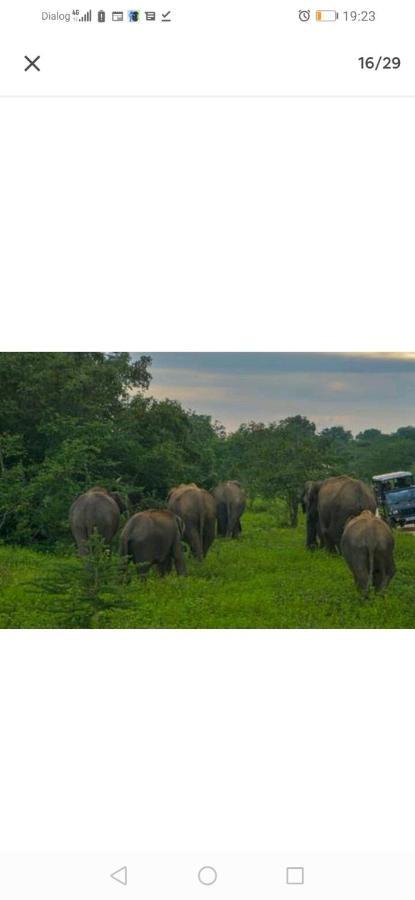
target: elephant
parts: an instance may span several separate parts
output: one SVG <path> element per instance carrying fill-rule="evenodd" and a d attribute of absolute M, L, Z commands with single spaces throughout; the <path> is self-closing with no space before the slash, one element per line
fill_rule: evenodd
<path fill-rule="evenodd" d="M 183 576 L 187 575 L 185 560 L 181 540 L 184 529 L 184 522 L 171 511 L 166 509 L 150 509 L 135 514 L 128 520 L 121 534 L 121 554 L 132 558 L 135 564 L 140 567 L 141 574 L 146 574 L 152 565 L 156 566 L 159 574 L 163 576 L 171 572 L 173 561 L 177 574 Z"/>
<path fill-rule="evenodd" d="M 367 596 L 370 587 L 373 586 L 376 592 L 385 590 L 396 571 L 393 555 L 394 541 L 392 531 L 385 521 L 378 517 L 371 511 L 366 510 L 359 515 L 349 519 L 345 526 L 341 542 L 341 552 L 354 577 L 357 589 Z"/>
<path fill-rule="evenodd" d="M 88 541 L 93 533 L 94 529 L 110 544 L 119 527 L 120 514 L 125 508 L 121 496 L 118 492 L 110 492 L 101 487 L 95 487 L 78 496 L 71 506 L 69 514 L 70 527 L 80 555 L 84 556 L 88 554 Z"/>
<path fill-rule="evenodd" d="M 307 548 L 314 549 L 317 545 L 317 540 L 320 539 L 320 544 L 331 552 L 340 551 L 341 538 L 346 521 L 352 516 L 358 516 L 364 509 L 376 513 L 376 503 L 374 495 L 370 487 L 360 480 L 346 476 L 334 476 L 321 481 L 311 482 L 306 490 L 304 502 L 307 514 Z"/>
<path fill-rule="evenodd" d="M 212 494 L 216 502 L 217 530 L 219 535 L 234 538 L 238 537 L 242 530 L 240 519 L 244 511 L 246 503 L 246 495 L 239 482 L 234 480 L 229 480 L 220 483 L 213 489 Z"/>
<path fill-rule="evenodd" d="M 200 561 L 205 557 L 215 537 L 216 505 L 214 498 L 209 492 L 199 487 L 193 483 L 180 485 L 171 489 L 168 495 L 168 508 L 183 520 L 185 528 L 183 538 L 189 546 L 194 557 Z"/>

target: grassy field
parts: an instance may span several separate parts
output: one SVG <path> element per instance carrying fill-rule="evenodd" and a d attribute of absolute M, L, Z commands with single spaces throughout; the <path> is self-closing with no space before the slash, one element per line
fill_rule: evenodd
<path fill-rule="evenodd" d="M 244 515 L 244 531 L 239 541 L 217 539 L 202 565 L 188 559 L 189 577 L 180 579 L 174 574 L 162 580 L 153 572 L 145 583 L 132 572 L 129 579 L 107 595 L 104 588 L 96 605 L 82 595 L 79 585 L 85 565 L 74 555 L 64 555 L 0 546 L 0 628 L 63 628 L 86 627 L 113 628 L 415 628 L 415 537 L 409 534 L 396 534 L 396 555 L 397 573 L 386 594 L 362 600 L 356 592 L 352 578 L 342 559 L 322 551 L 311 553 L 304 549 L 304 523 L 294 530 L 277 526 L 274 511 L 251 512 Z"/>

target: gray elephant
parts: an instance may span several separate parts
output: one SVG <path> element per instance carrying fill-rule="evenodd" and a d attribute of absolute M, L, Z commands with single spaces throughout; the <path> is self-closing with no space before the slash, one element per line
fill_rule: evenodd
<path fill-rule="evenodd" d="M 321 481 L 311 482 L 303 496 L 307 515 L 307 547 L 311 549 L 316 548 L 318 538 L 321 545 L 332 552 L 340 549 L 341 539 L 346 522 L 351 516 L 356 516 L 366 509 L 374 513 L 376 509 L 376 502 L 372 490 L 362 481 L 346 476 L 335 476 Z"/>
<path fill-rule="evenodd" d="M 396 571 L 393 555 L 394 547 L 394 539 L 390 527 L 381 519 L 375 516 L 373 512 L 366 510 L 351 519 L 346 523 L 341 541 L 341 551 L 354 577 L 357 588 L 366 595 L 372 585 L 377 592 L 385 590 Z"/>
<path fill-rule="evenodd" d="M 228 480 L 220 483 L 213 489 L 212 493 L 216 503 L 217 529 L 219 535 L 234 538 L 238 537 L 242 530 L 240 519 L 245 509 L 246 503 L 246 496 L 244 491 L 239 482 L 234 480 Z"/>
<path fill-rule="evenodd" d="M 110 492 L 101 487 L 95 487 L 78 496 L 71 506 L 69 514 L 70 527 L 79 552 L 83 556 L 88 553 L 88 541 L 95 530 L 110 544 L 118 529 L 120 518 L 120 512 L 124 511 L 124 506 L 121 496 L 118 492 Z"/>
<path fill-rule="evenodd" d="M 186 575 L 186 567 L 181 540 L 184 529 L 184 524 L 181 519 L 168 509 L 153 509 L 137 513 L 130 518 L 124 528 L 121 535 L 121 554 L 132 558 L 135 564 L 140 567 L 141 574 L 146 574 L 152 565 L 156 566 L 159 574 L 163 576 L 171 571 L 173 562 L 178 575 Z"/>
<path fill-rule="evenodd" d="M 196 559 L 201 560 L 205 557 L 215 537 L 216 505 L 214 498 L 209 492 L 193 484 L 182 484 L 170 490 L 168 497 L 168 508 L 182 519 L 185 527 L 183 538 L 189 546 L 193 555 Z"/>

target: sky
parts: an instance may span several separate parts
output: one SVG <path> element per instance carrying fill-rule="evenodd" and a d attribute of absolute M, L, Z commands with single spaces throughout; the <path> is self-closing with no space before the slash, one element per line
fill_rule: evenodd
<path fill-rule="evenodd" d="M 299 414 L 307 417 L 316 424 L 318 430 L 340 424 L 354 434 L 373 426 L 388 434 L 403 425 L 415 425 L 415 353 L 166 353 L 147 353 L 152 357 L 150 394 L 158 399 L 171 398 L 180 401 L 185 408 L 209 415 L 223 424 L 228 431 L 233 431 L 243 422 L 255 421 L 268 422 Z M 133 353 L 134 358 L 142 353 Z"/>

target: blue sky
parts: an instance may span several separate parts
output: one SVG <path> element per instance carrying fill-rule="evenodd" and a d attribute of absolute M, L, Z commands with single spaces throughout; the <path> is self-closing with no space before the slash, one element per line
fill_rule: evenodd
<path fill-rule="evenodd" d="M 388 433 L 401 425 L 415 425 L 415 353 L 344 353 L 338 354 L 316 353 L 156 353 L 149 353 L 153 360 L 150 393 L 158 399 L 169 397 L 179 400 L 184 407 L 209 415 L 223 423 L 228 430 L 234 430 L 240 423 L 252 420 L 267 422 L 298 414 L 304 415 L 314 421 L 319 429 L 340 424 L 356 433 L 366 427 L 377 427 Z"/>

